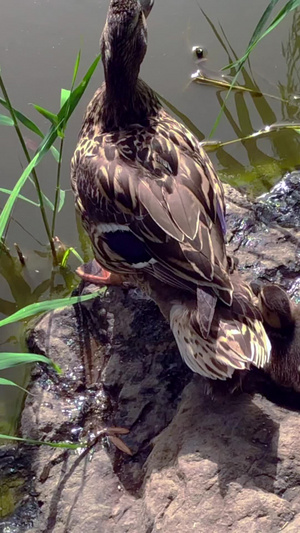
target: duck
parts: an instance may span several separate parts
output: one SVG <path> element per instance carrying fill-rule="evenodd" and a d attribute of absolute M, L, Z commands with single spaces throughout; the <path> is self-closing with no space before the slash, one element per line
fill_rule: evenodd
<path fill-rule="evenodd" d="M 265 366 L 264 370 L 276 384 L 300 392 L 300 306 L 293 302 L 285 290 L 277 284 L 266 284 L 264 285 L 257 285 L 254 288 L 258 298 L 258 306 L 261 311 L 266 331 L 272 345 L 271 355 L 269 363 Z"/>
<path fill-rule="evenodd" d="M 249 369 L 251 365 L 262 367 L 269 362 L 270 343 L 262 323 L 262 316 L 251 288 L 243 282 L 236 268 L 234 259 L 227 255 L 226 238 L 225 201 L 223 187 L 208 156 L 194 135 L 163 108 L 156 93 L 138 76 L 147 48 L 147 19 L 155 0 L 110 0 L 107 16 L 100 42 L 105 81 L 96 92 L 87 108 L 71 164 L 71 181 L 76 207 L 91 241 L 96 263 L 99 271 L 97 275 L 82 267 L 78 272 L 83 279 L 101 284 L 118 284 L 126 279 L 140 288 L 156 301 L 170 325 L 182 357 L 193 371 L 207 378 L 225 380 L 233 375 L 234 371 Z"/>

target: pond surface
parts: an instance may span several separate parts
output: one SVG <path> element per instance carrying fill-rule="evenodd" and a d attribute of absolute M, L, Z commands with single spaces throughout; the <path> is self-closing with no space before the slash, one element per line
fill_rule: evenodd
<path fill-rule="evenodd" d="M 149 19 L 149 48 L 142 69 L 142 76 L 154 89 L 194 122 L 203 137 L 208 137 L 226 93 L 220 89 L 191 82 L 191 75 L 198 67 L 191 51 L 194 45 L 205 46 L 208 51 L 207 68 L 217 71 L 244 52 L 254 29 L 269 1 L 255 0 L 251 2 L 244 0 L 157 0 Z M 38 123 L 46 133 L 48 125 L 29 104 L 35 103 L 54 111 L 59 109 L 60 89 L 70 87 L 77 50 L 83 49 L 79 77 L 83 75 L 98 52 L 99 37 L 105 20 L 108 0 L 1 0 L 1 23 L 0 42 L 2 74 L 13 105 Z M 286 121 L 299 121 L 299 107 L 293 96 L 300 94 L 299 50 L 300 40 L 300 13 L 295 10 L 280 26 L 258 45 L 251 57 L 251 66 L 240 76 L 239 83 L 276 97 L 255 96 L 242 92 L 233 92 L 214 137 L 226 141 L 246 136 L 272 123 Z M 68 269 L 51 269 L 51 262 L 39 209 L 21 200 L 15 206 L 7 237 L 10 253 L 2 252 L 0 262 L 0 319 L 28 304 L 45 298 L 65 296 L 79 282 L 73 271 L 79 262 L 72 257 Z M 300 144 L 297 131 L 285 130 L 257 139 L 232 144 L 212 152 L 211 156 L 222 179 L 247 190 L 254 195 L 265 191 L 282 176 L 285 171 L 298 166 Z M 103 78 L 100 66 L 68 126 L 64 154 L 62 174 L 62 187 L 67 191 L 65 204 L 57 219 L 56 233 L 65 245 L 75 247 L 86 261 L 90 255 L 89 244 L 75 217 L 69 182 L 69 162 L 74 148 L 84 108 Z M 13 128 L 1 126 L 0 130 L 1 142 L 1 187 L 12 189 L 26 164 Z M 19 393 L 10 387 L 0 387 L 0 433 L 14 431 L 16 416 L 21 400 Z M 53 200 L 56 176 L 56 164 L 49 154 L 38 167 L 37 172 L 45 193 Z M 19 351 L 23 349 L 23 325 L 16 327 L 8 326 L 0 330 L 2 351 Z M 23 384 L 27 377 L 18 368 L 4 375 Z M 21 267 L 14 247 L 16 241 L 26 257 L 26 267 Z M 35 190 L 29 182 L 22 190 L 22 194 L 36 201 Z M 24 131 L 28 145 L 34 148 L 38 143 L 33 134 Z M 7 197 L 0 192 L 1 209 Z"/>

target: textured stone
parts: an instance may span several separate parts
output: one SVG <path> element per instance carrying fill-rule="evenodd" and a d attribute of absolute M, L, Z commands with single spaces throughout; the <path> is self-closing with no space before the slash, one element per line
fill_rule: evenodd
<path fill-rule="evenodd" d="M 274 533 L 282 530 L 292 533 L 300 531 L 300 396 L 272 383 L 267 375 L 251 371 L 243 384 L 244 392 L 233 395 L 221 392 L 212 399 L 204 394 L 204 380 L 190 372 L 181 360 L 170 330 L 154 304 L 137 291 L 112 288 L 100 299 L 51 313 L 38 320 L 28 339 L 30 349 L 51 356 L 65 371 L 60 378 L 42 366 L 35 369 L 31 391 L 35 394 L 27 399 L 21 426 L 23 436 L 47 440 L 86 439 L 105 426 L 127 427 L 131 433 L 121 437 L 134 454 L 130 456 L 118 450 L 108 438 L 103 438 L 90 450 L 65 451 L 43 447 L 30 449 L 28 490 L 40 510 L 18 530 L 23 532 L 28 527 L 32 533 L 122 533 L 195 532 Z M 297 301 L 299 297 L 298 223 L 299 201 L 289 202 L 288 209 L 283 196 L 297 182 L 293 174 L 268 196 L 251 204 L 237 192 L 226 187 L 230 251 L 238 257 L 243 275 L 248 279 L 258 278 L 283 283 Z M 290 209 L 294 209 L 295 228 L 291 227 Z M 289 228 L 282 227 L 288 213 Z M 275 216 L 270 220 L 270 211 L 272 204 Z M 27 447 L 20 454 L 29 454 Z"/>

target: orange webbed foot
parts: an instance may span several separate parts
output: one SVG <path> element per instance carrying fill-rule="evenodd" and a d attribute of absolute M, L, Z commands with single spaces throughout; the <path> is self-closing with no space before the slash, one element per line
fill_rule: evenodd
<path fill-rule="evenodd" d="M 118 274 L 109 272 L 100 265 L 96 260 L 93 260 L 83 265 L 82 265 L 76 269 L 76 273 L 86 282 L 101 286 L 106 285 L 122 285 L 125 280 L 125 278 Z"/>

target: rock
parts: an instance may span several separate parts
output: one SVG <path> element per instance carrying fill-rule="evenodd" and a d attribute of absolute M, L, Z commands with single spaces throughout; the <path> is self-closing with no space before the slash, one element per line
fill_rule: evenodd
<path fill-rule="evenodd" d="M 27 523 L 23 521 L 16 532 L 28 529 L 33 533 L 79 533 L 83 531 L 109 533 L 207 532 L 262 533 L 299 530 L 300 504 L 300 431 L 299 396 L 274 385 L 268 377 L 258 372 L 250 372 L 243 385 L 245 392 L 234 395 L 217 394 L 214 400 L 204 394 L 204 379 L 191 373 L 182 362 L 170 330 L 154 304 L 136 290 L 110 288 L 102 298 L 51 313 L 39 319 L 28 338 L 29 349 L 52 357 L 63 368 L 63 376 L 57 376 L 42 365 L 35 368 L 31 391 L 35 395 L 27 398 L 21 424 L 22 435 L 43 440 L 90 440 L 103 427 L 126 427 L 130 433 L 121 437 L 134 455 L 130 456 L 116 448 L 109 436 L 102 436 L 93 448 L 74 451 L 44 447 L 22 448 L 17 453 L 30 456 L 27 485 L 36 507 Z M 230 250 L 239 260 L 242 273 L 247 278 L 281 282 L 295 298 L 299 298 L 299 262 L 297 249 L 299 220 L 299 200 L 286 206 L 284 198 L 288 187 L 295 186 L 296 175 L 289 175 L 279 188 L 251 204 L 237 192 L 226 187 Z M 281 225 L 294 209 L 295 224 L 286 228 Z M 272 220 L 269 207 L 274 201 L 277 207 Z M 14 514 L 10 523 L 17 527 L 18 517 Z M 93 291 L 95 287 L 89 286 L 84 290 Z"/>

